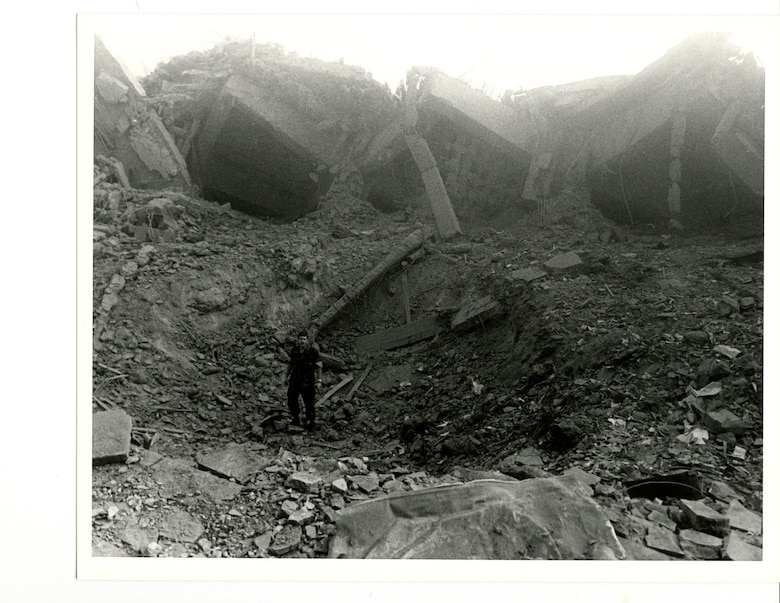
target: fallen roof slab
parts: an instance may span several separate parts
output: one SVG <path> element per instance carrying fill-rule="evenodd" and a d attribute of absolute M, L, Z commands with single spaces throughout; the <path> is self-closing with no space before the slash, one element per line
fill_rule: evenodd
<path fill-rule="evenodd" d="M 472 130 L 476 134 L 485 137 L 495 144 L 504 148 L 508 151 L 530 153 L 534 128 L 513 110 L 492 99 L 463 82 L 450 77 L 436 70 L 416 67 L 412 71 L 424 75 L 419 111 L 432 110 L 448 118 L 462 127 Z"/>
<path fill-rule="evenodd" d="M 416 559 L 590 559 L 596 546 L 607 547 L 618 558 L 623 558 L 625 553 L 607 517 L 572 475 L 553 478 L 532 479 L 515 482 L 487 479 L 391 495 L 349 506 L 338 513 L 336 522 L 337 532 L 331 541 L 329 556 L 333 558 Z"/>

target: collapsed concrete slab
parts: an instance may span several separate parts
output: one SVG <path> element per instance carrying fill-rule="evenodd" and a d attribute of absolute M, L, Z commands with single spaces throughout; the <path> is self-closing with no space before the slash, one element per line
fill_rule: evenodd
<path fill-rule="evenodd" d="M 594 204 L 609 217 L 621 222 L 642 223 L 666 223 L 670 218 L 684 225 L 706 226 L 735 213 L 760 215 L 763 209 L 764 71 L 750 54 L 741 53 L 725 33 L 707 33 L 690 37 L 635 76 L 585 108 L 556 114 L 549 108 L 546 115 L 558 118 L 559 125 L 555 128 L 556 156 L 561 172 L 585 171 Z"/>
<path fill-rule="evenodd" d="M 510 153 L 522 152 L 530 154 L 535 136 L 534 125 L 522 119 L 514 111 L 473 88 L 464 82 L 450 77 L 433 68 L 415 67 L 410 72 L 422 78 L 421 95 L 418 111 L 434 113 L 441 117 L 445 117 L 460 127 L 472 132 L 477 136 L 488 139 L 492 144 L 503 148 Z"/>
<path fill-rule="evenodd" d="M 437 207 L 433 197 L 447 197 L 457 217 L 462 220 L 490 218 L 522 199 L 523 187 L 533 156 L 532 149 L 538 136 L 535 123 L 520 116 L 512 109 L 435 69 L 417 67 L 410 70 L 404 89 L 405 114 L 387 125 L 369 145 L 366 162 L 362 165 L 363 195 L 376 206 L 391 208 L 408 204 L 425 192 L 431 200 L 435 212 Z M 416 151 L 419 145 L 408 146 L 409 128 L 415 128 L 430 149 L 431 161 Z"/>
<path fill-rule="evenodd" d="M 142 189 L 158 189 L 167 188 L 186 189 L 190 187 L 191 181 L 184 159 L 170 134 L 155 111 L 147 105 L 144 89 L 130 72 L 113 56 L 100 39 L 95 37 L 94 90 L 94 147 L 95 157 L 102 156 L 109 157 L 120 164 L 127 185 Z"/>
<path fill-rule="evenodd" d="M 329 556 L 333 558 L 359 558 L 392 559 L 402 558 L 453 559 L 592 559 L 595 545 L 610 550 L 613 558 L 623 558 L 625 553 L 604 513 L 573 476 L 555 478 L 533 479 L 515 482 L 488 479 L 391 495 L 349 506 L 337 514 L 337 533 L 331 540 Z"/>
<path fill-rule="evenodd" d="M 422 319 L 393 328 L 357 338 L 354 344 L 357 352 L 366 352 L 395 349 L 434 337 L 442 329 L 437 316 Z"/>
<path fill-rule="evenodd" d="M 334 178 L 326 166 L 337 160 L 334 141 L 317 129 L 317 122 L 289 104 L 272 97 L 255 82 L 244 76 L 236 75 L 229 79 L 212 106 L 194 142 L 198 176 L 207 198 L 230 202 L 234 208 L 253 213 L 266 213 L 272 215 L 302 215 L 316 208 L 319 196 L 326 193 Z"/>
<path fill-rule="evenodd" d="M 389 89 L 375 81 L 362 69 L 342 64 L 302 58 L 286 53 L 276 45 L 256 45 L 250 40 L 229 40 L 206 52 L 177 57 L 155 69 L 144 81 L 166 112 L 172 129 L 178 132 L 177 141 L 205 198 L 223 203 L 230 202 L 234 208 L 251 213 L 294 219 L 312 210 L 337 177 L 347 182 L 365 160 L 369 143 L 398 113 Z"/>

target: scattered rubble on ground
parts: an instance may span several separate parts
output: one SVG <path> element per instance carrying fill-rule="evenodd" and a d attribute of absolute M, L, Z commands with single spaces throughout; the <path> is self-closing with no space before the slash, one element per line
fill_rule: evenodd
<path fill-rule="evenodd" d="M 290 57 L 278 49 L 232 43 L 160 66 L 140 88 L 105 56 L 96 66 L 96 146 L 93 218 L 93 555 L 172 557 L 444 557 L 627 559 L 762 559 L 763 242 L 759 231 L 685 221 L 685 231 L 614 222 L 595 209 L 609 173 L 554 185 L 569 150 L 540 144 L 541 124 L 572 111 L 564 125 L 570 129 L 650 85 L 669 56 L 630 81 L 604 80 L 598 88 L 532 92 L 499 104 L 432 70 L 413 70 L 402 96 L 417 96 L 417 117 L 404 115 L 404 103 L 358 70 Z M 259 130 L 264 137 L 288 128 L 287 111 L 301 128 L 285 133 L 294 173 L 286 181 L 272 161 L 260 191 L 227 189 L 218 160 L 220 139 L 238 131 L 245 116 L 270 111 Z M 315 433 L 289 426 L 283 378 L 291 336 L 306 325 L 314 329 L 326 365 Z M 723 91 L 732 80 L 724 77 L 713 93 L 721 107 L 709 117 L 719 129 L 713 149 L 734 172 L 734 180 L 751 216 L 754 161 L 729 147 L 732 134 L 749 147 L 757 135 Z M 648 119 L 635 146 L 617 140 L 590 147 L 610 171 L 626 152 L 625 178 L 643 168 L 638 154 L 663 146 L 665 171 L 681 149 L 681 117 Z M 496 504 L 474 522 L 497 536 L 479 543 L 446 513 L 486 495 Z M 563 532 L 533 502 L 553 489 L 579 510 Z M 395 516 L 441 518 L 435 539 L 401 534 L 379 522 Z M 154 143 L 172 157 L 161 172 L 142 151 Z M 232 149 L 224 161 L 248 154 L 264 165 L 271 151 Z M 652 184 L 672 192 L 687 182 L 665 173 Z M 431 155 L 445 195 L 422 177 Z M 251 91 L 259 74 L 279 84 L 273 91 Z M 684 136 L 702 137 L 689 114 Z M 690 73 L 680 81 L 680 95 L 697 82 Z M 412 126 L 429 151 L 406 139 Z M 714 58 L 707 73 L 722 73 Z M 696 43 L 716 47 L 717 37 Z M 526 116 L 512 123 L 513 109 Z"/>

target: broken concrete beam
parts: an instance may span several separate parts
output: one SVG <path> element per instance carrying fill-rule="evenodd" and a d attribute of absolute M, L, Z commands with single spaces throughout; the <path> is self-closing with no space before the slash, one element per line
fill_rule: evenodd
<path fill-rule="evenodd" d="M 440 325 L 437 317 L 428 317 L 394 328 L 357 338 L 355 342 L 355 349 L 359 352 L 367 352 L 393 349 L 434 337 L 440 330 Z"/>
<path fill-rule="evenodd" d="M 449 198 L 447 191 L 432 154 L 425 140 L 417 134 L 405 135 L 406 143 L 421 174 L 424 185 L 437 226 L 438 235 L 445 240 L 459 233 L 463 233 Z"/>
<path fill-rule="evenodd" d="M 478 300 L 470 303 L 462 307 L 452 319 L 450 325 L 452 330 L 460 331 L 464 332 L 486 323 L 502 314 L 502 306 L 490 296 L 486 296 Z"/>
<path fill-rule="evenodd" d="M 424 172 L 437 167 L 436 162 L 425 139 L 417 133 L 413 134 L 406 134 L 405 139 L 406 145 L 410 152 L 420 173 Z"/>
<path fill-rule="evenodd" d="M 93 414 L 92 437 L 92 455 L 93 465 L 99 465 L 111 463 L 123 463 L 129 457 L 132 425 L 132 418 L 123 410 L 110 410 Z"/>
<path fill-rule="evenodd" d="M 410 234 L 388 255 L 327 310 L 318 317 L 314 324 L 312 335 L 316 335 L 318 331 L 324 328 L 334 320 L 341 310 L 358 297 L 370 286 L 380 279 L 383 274 L 406 257 L 410 253 L 420 247 L 430 237 L 430 233 L 424 229 L 418 229 Z"/>

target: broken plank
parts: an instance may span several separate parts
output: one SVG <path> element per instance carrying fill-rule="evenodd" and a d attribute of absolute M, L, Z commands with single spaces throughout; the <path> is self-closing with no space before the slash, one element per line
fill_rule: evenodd
<path fill-rule="evenodd" d="M 319 404 L 322 404 L 326 401 L 346 385 L 353 380 L 354 377 L 351 374 L 346 377 L 340 382 L 334 386 L 319 400 Z"/>
<path fill-rule="evenodd" d="M 358 388 L 360 387 L 368 375 L 371 370 L 373 366 L 373 361 L 369 363 L 369 364 L 359 378 L 352 387 L 346 397 L 346 401 L 350 401 L 353 397 Z"/>
<path fill-rule="evenodd" d="M 406 323 L 411 323 L 411 314 L 409 297 L 409 289 L 408 280 L 406 272 L 401 274 L 402 292 L 402 299 L 405 313 Z"/>
<path fill-rule="evenodd" d="M 336 445 L 318 441 L 314 441 L 310 443 L 314 446 L 322 447 L 335 450 L 341 450 L 343 446 L 344 445 Z"/>
<path fill-rule="evenodd" d="M 465 331 L 485 323 L 490 320 L 499 316 L 502 312 L 501 306 L 490 296 L 486 296 L 476 301 L 470 303 L 463 306 L 452 319 L 450 327 L 454 330 Z"/>
<path fill-rule="evenodd" d="M 434 337 L 440 330 L 438 317 L 428 317 L 408 324 L 360 337 L 355 340 L 355 349 L 360 352 L 387 350 L 396 348 Z"/>

